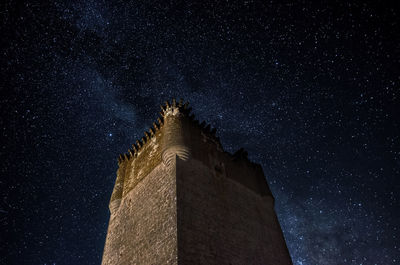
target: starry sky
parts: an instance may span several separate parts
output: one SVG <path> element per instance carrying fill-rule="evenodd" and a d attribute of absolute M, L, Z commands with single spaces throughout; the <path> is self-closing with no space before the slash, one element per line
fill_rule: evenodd
<path fill-rule="evenodd" d="M 279 1 L 175 1 L 56 1 L 43 5 L 6 0 L 1 3 L 0 74 L 1 143 L 0 156 L 0 264 L 100 264 L 109 216 L 108 203 L 116 176 L 118 154 L 126 151 L 156 120 L 160 104 L 175 97 L 189 101 L 198 120 L 205 120 L 215 127 L 226 151 L 233 152 L 242 147 L 248 151 L 251 160 L 261 164 L 276 200 L 276 209 L 294 265 L 329 264 L 400 264 L 399 232 L 400 148 L 399 90 L 400 49 L 399 10 L 392 2 L 371 4 L 335 2 L 314 3 L 299 0 L 296 4 Z"/>

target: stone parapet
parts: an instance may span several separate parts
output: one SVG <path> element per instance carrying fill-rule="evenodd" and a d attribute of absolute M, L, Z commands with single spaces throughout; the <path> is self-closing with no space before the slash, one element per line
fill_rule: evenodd
<path fill-rule="evenodd" d="M 114 211 L 118 209 L 119 201 L 156 167 L 159 163 L 163 163 L 166 167 L 167 171 L 171 171 L 175 156 L 184 161 L 194 158 L 202 162 L 213 170 L 217 176 L 222 174 L 263 195 L 272 196 L 265 179 L 261 166 L 252 162 L 247 159 L 247 152 L 241 149 L 233 155 L 224 151 L 218 137 L 216 137 L 216 130 L 204 121 L 200 123 L 191 112 L 189 105 L 181 100 L 177 102 L 173 99 L 171 103 L 167 101 L 161 108 L 160 116 L 150 129 L 144 133 L 144 136 L 134 144 L 128 152 L 119 156 L 118 161 L 120 167 L 117 173 L 117 178 L 110 203 L 110 210 Z"/>

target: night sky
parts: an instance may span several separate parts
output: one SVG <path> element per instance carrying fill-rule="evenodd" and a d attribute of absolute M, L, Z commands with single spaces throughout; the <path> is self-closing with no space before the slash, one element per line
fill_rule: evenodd
<path fill-rule="evenodd" d="M 399 207 L 400 173 L 400 137 L 399 98 L 400 40 L 399 11 L 393 3 L 379 4 L 310 3 L 284 4 L 279 1 L 245 1 L 240 4 L 229 1 L 199 2 L 138 1 L 130 3 L 119 1 L 59 1 L 47 5 L 21 4 L 8 0 L 1 3 L 0 100 L 1 111 L 0 218 L 0 264 L 100 264 L 109 216 L 108 203 L 116 176 L 118 154 L 126 152 L 156 120 L 160 104 L 173 98 L 189 100 L 198 120 L 205 120 L 215 127 L 226 151 L 233 152 L 242 147 L 248 151 L 250 160 L 261 164 L 276 200 L 276 209 L 294 265 L 329 264 L 400 264 L 400 212 Z"/>

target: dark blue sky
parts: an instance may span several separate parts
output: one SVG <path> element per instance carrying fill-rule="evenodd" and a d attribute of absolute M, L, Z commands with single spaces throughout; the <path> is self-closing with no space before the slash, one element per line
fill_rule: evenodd
<path fill-rule="evenodd" d="M 284 4 L 279 1 L 246 1 L 239 4 L 228 1 L 198 2 L 137 1 L 132 3 L 105 1 L 54 2 L 47 5 L 6 1 L 1 6 L 0 122 L 1 138 L 0 264 L 100 264 L 109 215 L 108 203 L 116 175 L 118 154 L 126 151 L 156 119 L 160 104 L 174 97 L 189 100 L 198 119 L 205 120 L 215 127 L 225 149 L 231 153 L 243 146 L 249 153 L 249 158 L 262 165 L 276 201 L 276 209 L 294 264 L 398 264 L 400 259 L 399 195 L 400 181 L 399 79 L 400 59 L 398 9 L 392 4 L 307 3 Z"/>

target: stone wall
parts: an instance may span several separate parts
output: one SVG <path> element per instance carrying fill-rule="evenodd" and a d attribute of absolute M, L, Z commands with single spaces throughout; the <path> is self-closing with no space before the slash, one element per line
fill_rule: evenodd
<path fill-rule="evenodd" d="M 289 255 L 282 233 L 273 208 L 273 201 L 272 196 L 262 196 L 245 186 L 224 176 L 218 176 L 208 167 L 199 161 L 192 159 L 188 161 L 178 160 L 176 165 L 177 177 L 178 242 L 178 264 L 228 264 L 232 265 L 247 264 L 269 264 L 273 265 L 286 264 L 292 264 Z"/>
<path fill-rule="evenodd" d="M 119 209 L 111 216 L 107 235 L 102 264 L 104 265 L 145 264 L 177 264 L 177 221 L 175 173 L 168 174 L 164 166 L 160 164 L 128 193 L 122 200 Z"/>

